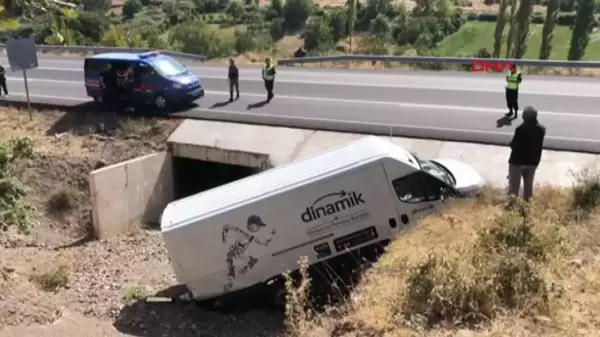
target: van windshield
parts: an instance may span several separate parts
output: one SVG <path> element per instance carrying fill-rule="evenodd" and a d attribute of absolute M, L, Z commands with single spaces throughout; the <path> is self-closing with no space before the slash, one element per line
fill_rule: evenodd
<path fill-rule="evenodd" d="M 427 160 L 423 160 L 418 157 L 415 153 L 411 153 L 415 158 L 418 162 L 421 168 L 421 170 L 435 177 L 440 180 L 444 181 L 446 183 L 450 186 L 455 186 L 456 183 L 449 172 L 448 172 L 442 167 L 434 162 Z"/>
<path fill-rule="evenodd" d="M 451 175 L 444 169 L 438 165 L 434 162 L 428 160 L 426 161 L 420 161 L 422 170 L 431 175 L 445 182 L 450 186 L 455 186 L 455 182 Z"/>
<path fill-rule="evenodd" d="M 164 77 L 168 77 L 180 75 L 187 71 L 183 65 L 177 61 L 171 58 L 163 57 L 155 58 L 148 60 L 148 63 L 151 64 L 154 69 Z"/>

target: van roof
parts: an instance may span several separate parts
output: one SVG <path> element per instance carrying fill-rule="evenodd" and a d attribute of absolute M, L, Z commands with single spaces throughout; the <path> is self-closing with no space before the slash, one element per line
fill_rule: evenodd
<path fill-rule="evenodd" d="M 248 202 L 276 193 L 303 183 L 308 183 L 332 174 L 345 171 L 361 163 L 370 162 L 383 158 L 392 158 L 419 170 L 420 164 L 415 162 L 416 158 L 405 149 L 387 140 L 374 136 L 366 136 L 341 146 L 302 160 L 285 164 L 228 184 L 185 198 L 171 202 L 163 212 L 161 220 L 161 230 L 168 231 L 191 221 L 198 221 L 214 215 L 243 205 Z"/>
<path fill-rule="evenodd" d="M 157 51 L 155 52 L 136 53 L 122 52 L 116 52 L 97 54 L 89 57 L 86 59 L 105 60 L 109 60 L 130 61 L 138 61 L 143 59 L 147 59 L 149 57 L 157 57 L 164 56 Z"/>

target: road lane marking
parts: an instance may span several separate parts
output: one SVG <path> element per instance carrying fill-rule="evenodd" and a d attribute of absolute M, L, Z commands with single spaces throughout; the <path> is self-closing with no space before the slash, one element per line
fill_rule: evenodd
<path fill-rule="evenodd" d="M 431 85 L 421 85 L 385 84 L 371 83 L 367 84 L 327 80 L 323 81 L 292 80 L 278 79 L 278 83 L 304 84 L 317 85 L 325 85 L 349 87 L 359 87 L 386 88 L 407 89 L 430 90 L 458 92 L 470 92 L 503 93 L 504 89 L 486 89 L 476 87 L 474 88 L 458 88 L 454 86 L 440 86 L 436 87 Z M 540 91 L 521 89 L 520 93 L 525 94 L 547 96 L 581 97 L 590 98 L 600 98 L 600 93 L 596 94 L 554 92 Z M 84 73 L 82 69 L 75 68 L 39 67 L 38 70 L 78 72 Z M 202 79 L 208 79 L 221 80 L 225 81 L 225 76 L 198 75 Z M 262 79 L 255 77 L 239 77 L 243 81 L 262 82 Z M 498 78 L 497 82 L 499 83 L 498 87 L 502 88 L 504 83 L 503 79 Z M 188 67 L 191 69 L 206 69 L 206 67 Z M 521 88 L 528 86 L 526 82 Z M 562 87 L 569 84 L 561 84 Z M 389 75 L 380 75 L 384 77 Z"/>
<path fill-rule="evenodd" d="M 378 105 L 382 105 L 403 108 L 409 108 L 454 111 L 484 113 L 498 115 L 506 112 L 506 108 L 498 108 L 476 107 L 449 105 L 424 104 L 420 103 L 395 102 L 387 101 L 357 100 L 349 99 L 327 98 L 302 96 L 276 95 L 277 98 L 318 102 L 338 103 L 347 104 Z M 596 113 L 572 113 L 544 111 L 539 111 L 539 115 L 544 115 L 566 117 L 591 118 L 600 118 L 600 114 Z M 61 80 L 39 79 L 31 79 L 30 82 L 39 82 L 58 83 L 76 86 L 83 86 L 83 82 Z M 218 91 L 206 90 L 206 94 L 225 95 L 229 95 L 228 91 Z M 265 97 L 265 94 L 249 93 L 245 93 L 244 96 L 259 97 Z M 7 77 L 8 80 L 17 81 L 23 81 L 18 78 Z"/>
<path fill-rule="evenodd" d="M 483 130 L 448 128 L 419 125 L 380 123 L 375 123 L 366 121 L 344 120 L 298 116 L 285 115 L 268 113 L 261 113 L 260 117 L 268 117 L 277 119 L 290 120 L 294 121 L 298 120 L 316 123 L 323 122 L 349 124 L 359 126 L 365 126 L 389 128 L 391 132 L 394 128 L 401 128 L 417 130 L 427 130 L 443 132 L 452 132 L 467 133 L 485 135 L 491 135 L 510 136 L 511 132 L 502 132 Z M 242 116 L 249 117 L 248 112 L 243 112 L 221 109 L 194 108 L 181 114 L 185 115 L 189 115 L 189 113 L 194 111 L 214 113 Z M 571 137 L 554 136 L 548 135 L 545 139 L 553 139 L 559 141 L 572 141 L 592 143 L 600 145 L 600 140 Z M 29 98 L 39 98 L 74 101 L 81 102 L 91 102 L 89 99 L 57 96 L 32 94 Z M 15 95 L 25 97 L 25 93 L 14 93 L 10 95 Z M 392 133 L 391 137 L 395 137 Z M 399 137 L 402 135 L 396 135 Z"/>

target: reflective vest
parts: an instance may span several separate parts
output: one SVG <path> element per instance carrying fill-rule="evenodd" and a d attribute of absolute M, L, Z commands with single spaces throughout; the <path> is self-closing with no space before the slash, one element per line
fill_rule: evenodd
<path fill-rule="evenodd" d="M 506 86 L 506 89 L 517 90 L 519 89 L 519 84 L 518 79 L 521 74 L 518 70 L 517 72 L 511 73 L 513 72 L 509 72 L 506 77 L 507 82 Z"/>
<path fill-rule="evenodd" d="M 262 73 L 263 80 L 268 81 L 273 81 L 275 77 L 275 68 L 272 64 L 270 67 L 267 67 L 263 68 Z"/>

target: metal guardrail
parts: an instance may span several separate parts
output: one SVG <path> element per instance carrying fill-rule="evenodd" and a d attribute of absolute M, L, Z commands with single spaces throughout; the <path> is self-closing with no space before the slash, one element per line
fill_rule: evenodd
<path fill-rule="evenodd" d="M 120 52 L 146 52 L 156 50 L 151 48 L 138 48 L 116 47 L 92 46 L 70 46 L 48 45 L 37 45 L 37 50 L 42 53 L 49 52 L 62 53 L 60 52 L 83 53 L 97 53 Z M 201 55 L 168 51 L 161 51 L 166 55 L 174 57 L 190 59 L 200 61 L 206 61 L 208 57 Z M 0 49 L 5 49 L 5 44 L 0 44 Z"/>
<path fill-rule="evenodd" d="M 431 63 L 440 64 L 471 65 L 474 60 L 484 60 L 490 62 L 509 62 L 519 66 L 546 67 L 575 68 L 600 68 L 600 61 L 570 61 L 548 60 L 520 59 L 488 58 L 439 57 L 421 56 L 403 56 L 381 55 L 342 55 L 340 56 L 306 57 L 298 58 L 291 58 L 278 60 L 278 64 L 284 66 L 290 66 L 314 63 L 337 62 L 386 62 L 403 63 L 424 64 Z"/>

